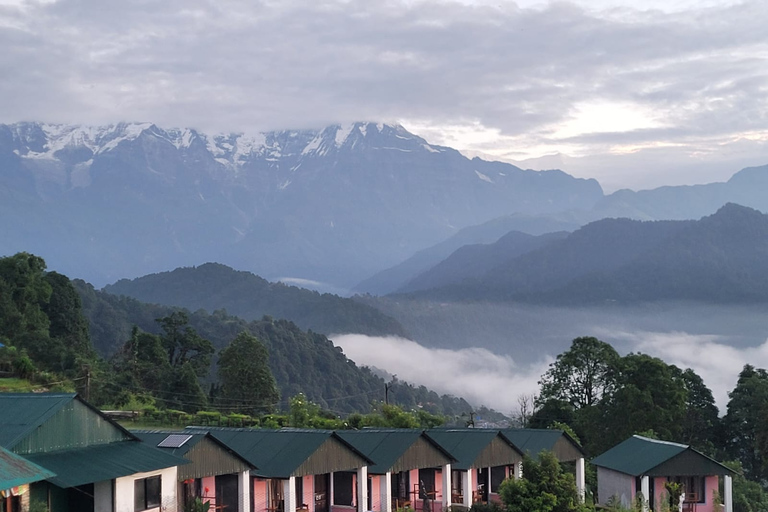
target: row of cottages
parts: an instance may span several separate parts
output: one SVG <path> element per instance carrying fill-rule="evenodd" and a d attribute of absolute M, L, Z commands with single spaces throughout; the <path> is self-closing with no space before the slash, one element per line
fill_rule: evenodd
<path fill-rule="evenodd" d="M 215 510 L 236 510 L 242 512 L 391 512 L 396 509 L 411 508 L 419 512 L 440 512 L 455 504 L 469 506 L 479 501 L 499 501 L 498 488 L 505 478 L 520 478 L 524 451 L 509 439 L 513 435 L 520 436 L 520 443 L 534 455 L 545 449 L 561 454 L 563 461 L 580 460 L 582 469 L 584 455 L 576 443 L 562 431 L 522 430 L 458 429 L 411 430 L 407 429 L 366 429 L 359 431 L 336 431 L 288 429 L 277 430 L 189 427 L 183 432 L 136 432 L 138 436 L 177 455 L 192 459 L 189 452 L 177 451 L 173 444 L 187 443 L 185 436 L 210 436 L 235 453 L 253 467 L 229 487 L 217 482 L 225 476 L 217 476 L 206 485 L 205 477 L 189 483 L 181 494 L 189 499 L 199 497 L 211 502 Z M 212 468 L 190 469 L 186 470 L 189 475 L 211 474 Z"/>
<path fill-rule="evenodd" d="M 734 471 L 687 445 L 657 440 L 635 435 L 592 460 L 592 464 L 597 467 L 598 495 L 600 504 L 605 505 L 613 498 L 627 508 L 641 492 L 645 510 L 662 510 L 667 482 L 675 482 L 682 485 L 683 493 L 675 509 L 684 512 L 720 512 L 715 497 L 720 486 L 719 477 L 723 479 L 722 511 L 732 512 L 732 478 Z"/>
<path fill-rule="evenodd" d="M 446 429 L 418 430 L 396 429 L 366 429 L 361 431 L 273 430 L 189 427 L 183 431 L 128 431 L 74 394 L 0 394 L 0 406 L 5 412 L 0 422 L 0 480 L 0 512 L 27 511 L 32 500 L 44 502 L 51 512 L 154 512 L 184 510 L 198 497 L 211 503 L 213 512 L 389 512 L 406 506 L 421 512 L 439 512 L 454 504 L 468 506 L 479 501 L 498 501 L 498 487 L 505 478 L 520 478 L 523 453 L 534 455 L 545 449 L 553 451 L 562 461 L 576 460 L 577 474 L 585 456 L 575 442 L 561 431 L 535 430 Z M 583 470 L 580 487 L 583 492 Z"/>
<path fill-rule="evenodd" d="M 32 464 L 23 470 L 16 466 L 8 472 L 10 477 L 18 470 L 20 478 L 28 478 L 27 483 L 2 487 L 6 512 L 27 511 L 32 500 L 45 503 L 52 512 L 88 512 L 95 511 L 134 512 L 140 510 L 175 510 L 177 502 L 176 489 L 177 468 L 187 463 L 184 459 L 163 452 L 148 445 L 74 394 L 45 393 L 41 394 L 0 394 L 0 446 L 13 454 L 3 459 L 6 467 L 14 465 L 14 456 Z"/>

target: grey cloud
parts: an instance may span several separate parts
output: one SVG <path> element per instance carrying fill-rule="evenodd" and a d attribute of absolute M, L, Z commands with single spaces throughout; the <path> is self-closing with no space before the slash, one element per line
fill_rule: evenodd
<path fill-rule="evenodd" d="M 61 0 L 52 4 L 29 4 L 24 10 L 0 9 L 0 43 L 0 68 L 6 78 L 0 86 L 2 121 L 29 119 L 104 122 L 125 119 L 230 130 L 246 130 L 317 126 L 328 122 L 358 119 L 414 119 L 435 125 L 477 122 L 506 136 L 525 136 L 525 144 L 554 144 L 547 127 L 568 118 L 578 103 L 593 101 L 634 101 L 660 114 L 672 126 L 666 131 L 639 133 L 641 141 L 653 135 L 677 140 L 766 128 L 765 74 L 768 46 L 764 33 L 765 12 L 759 0 L 722 8 L 672 14 L 626 11 L 620 16 L 599 16 L 567 3 L 552 4 L 542 9 L 522 9 L 510 3 L 498 7 L 434 1 L 396 2 L 288 1 L 284 2 L 132 1 Z M 592 144 L 588 138 L 572 142 Z M 621 143 L 633 135 L 621 135 Z"/>

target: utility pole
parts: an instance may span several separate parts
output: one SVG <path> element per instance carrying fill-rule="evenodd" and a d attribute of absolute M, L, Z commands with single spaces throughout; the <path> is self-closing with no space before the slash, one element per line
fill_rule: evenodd
<path fill-rule="evenodd" d="M 90 365 L 85 365 L 85 378 L 84 397 L 85 401 L 90 401 L 90 396 L 91 376 L 91 372 Z"/>

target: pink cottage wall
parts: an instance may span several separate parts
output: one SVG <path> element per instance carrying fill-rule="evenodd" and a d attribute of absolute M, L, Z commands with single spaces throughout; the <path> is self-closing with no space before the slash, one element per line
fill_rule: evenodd
<path fill-rule="evenodd" d="M 216 498 L 215 494 L 216 490 L 215 481 L 215 476 L 202 477 L 201 488 L 203 501 L 211 503 L 210 509 L 212 510 L 216 505 Z"/>
<path fill-rule="evenodd" d="M 254 505 L 254 512 L 266 512 L 268 506 L 267 497 L 268 481 L 264 479 L 255 478 L 251 480 L 253 484 L 252 493 L 252 498 Z"/>
<path fill-rule="evenodd" d="M 381 497 L 382 479 L 387 477 L 385 475 L 373 475 L 369 477 L 371 481 L 371 500 L 372 510 L 376 511 L 381 512 L 383 509 L 381 505 Z"/>
<path fill-rule="evenodd" d="M 714 506 L 713 491 L 719 489 L 719 477 L 715 475 L 705 477 L 705 503 L 696 503 L 696 512 L 717 512 Z M 654 511 L 657 504 L 661 503 L 661 498 L 665 491 L 665 482 L 669 481 L 667 477 L 656 477 L 654 480 L 654 500 L 651 507 Z M 636 496 L 635 482 L 633 478 L 631 485 L 632 489 L 632 496 Z"/>

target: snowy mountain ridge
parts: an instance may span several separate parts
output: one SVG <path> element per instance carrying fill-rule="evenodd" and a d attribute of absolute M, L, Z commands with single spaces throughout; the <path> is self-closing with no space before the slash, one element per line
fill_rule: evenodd
<path fill-rule="evenodd" d="M 462 228 L 515 212 L 542 214 L 589 207 L 604 197 L 597 181 L 577 179 L 561 171 L 526 171 L 505 163 L 468 159 L 453 149 L 431 144 L 397 124 L 360 122 L 330 125 L 318 130 L 285 130 L 260 133 L 208 133 L 190 128 L 164 129 L 152 123 L 124 123 L 95 127 L 29 122 L 0 126 L 0 242 L 0 255 L 26 250 L 46 257 L 51 267 L 99 284 L 177 267 L 215 261 L 275 279 L 300 279 L 324 282 L 343 289 L 412 255 L 415 251 L 444 239 Z"/>
<path fill-rule="evenodd" d="M 26 159 L 58 160 L 58 153 L 62 151 L 84 150 L 79 161 L 87 163 L 92 156 L 106 153 L 115 149 L 121 144 L 133 141 L 143 136 L 149 136 L 169 143 L 179 150 L 191 150 L 196 145 L 204 149 L 221 165 L 235 169 L 241 167 L 254 158 L 279 160 L 285 157 L 324 156 L 341 148 L 353 150 L 364 145 L 374 149 L 388 149 L 404 151 L 422 150 L 430 152 L 439 152 L 445 149 L 430 145 L 398 124 L 356 122 L 343 125 L 331 125 L 319 130 L 289 130 L 255 133 L 224 133 L 210 134 L 190 128 L 163 129 L 151 123 L 121 123 L 102 126 L 95 126 L 37 123 L 19 123 L 7 125 L 12 135 L 15 154 Z M 392 136 L 403 141 L 414 143 L 409 148 L 377 146 L 373 142 L 374 134 Z"/>

